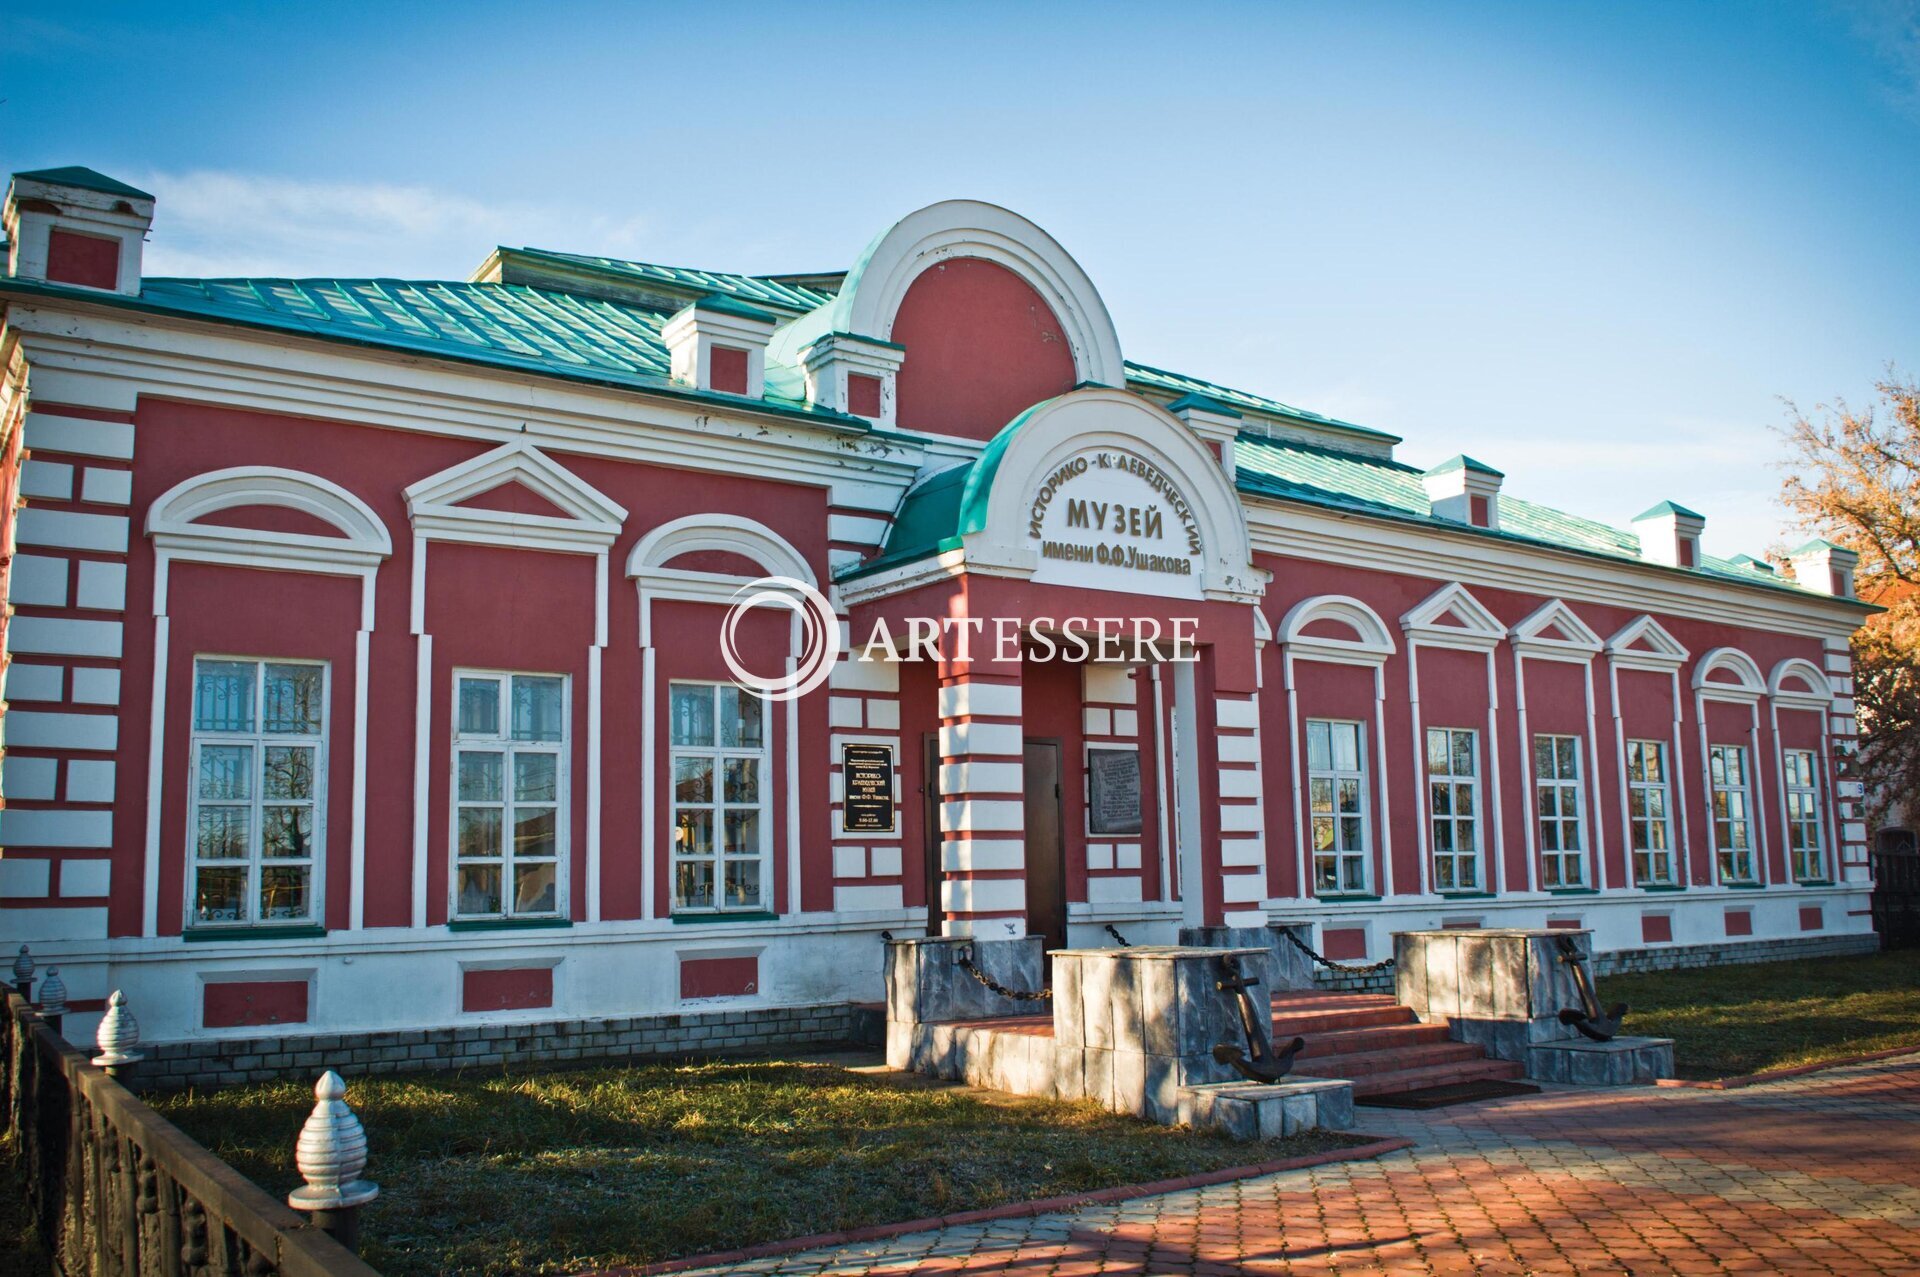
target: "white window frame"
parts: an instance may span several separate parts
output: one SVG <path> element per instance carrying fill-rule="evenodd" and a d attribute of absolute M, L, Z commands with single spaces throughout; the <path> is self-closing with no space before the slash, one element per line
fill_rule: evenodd
<path fill-rule="evenodd" d="M 190 736 L 188 774 L 189 796 L 184 844 L 186 872 L 183 926 L 191 930 L 319 925 L 324 915 L 324 877 L 326 854 L 326 790 L 332 688 L 330 663 L 324 660 L 196 653 L 190 675 L 188 718 Z M 246 901 L 246 916 L 230 920 L 201 920 L 196 917 L 196 901 L 200 869 L 234 867 L 242 863 L 231 859 L 202 859 L 198 854 L 198 820 L 203 800 L 215 806 L 239 805 L 202 799 L 200 792 L 201 753 L 205 746 L 247 746 L 253 750 L 250 779 Z M 257 915 L 263 870 L 268 866 L 262 854 L 265 806 L 306 806 L 313 812 L 310 854 L 304 859 L 274 860 L 274 867 L 303 867 L 308 869 L 306 914 L 296 917 L 261 919 Z M 254 665 L 253 728 L 242 733 L 197 728 L 200 666 L 221 663 Z M 321 670 L 319 729 L 316 734 L 265 732 L 265 672 L 268 666 L 302 666 Z M 315 749 L 312 796 L 305 800 L 279 800 L 269 804 L 264 797 L 265 750 L 274 746 L 307 746 Z"/>
<path fill-rule="evenodd" d="M 1306 771 L 1310 865 L 1314 897 L 1318 899 L 1371 895 L 1373 853 L 1367 769 L 1367 724 L 1361 720 L 1308 718 L 1303 725 L 1302 764 Z M 1329 767 L 1320 770 L 1311 766 L 1311 739 L 1315 726 L 1352 729 L 1355 742 L 1355 768 L 1346 770 L 1332 764 L 1332 742 L 1329 734 Z M 1314 821 L 1331 818 L 1334 841 L 1333 850 L 1324 853 L 1314 844 Z M 1342 781 L 1356 781 L 1357 810 L 1345 813 L 1339 809 L 1339 789 Z M 1313 808 L 1313 789 L 1316 781 L 1328 781 L 1333 805 L 1324 813 Z M 1358 818 L 1359 826 L 1359 846 L 1340 847 L 1341 821 Z M 1329 890 L 1319 887 L 1320 863 L 1327 858 L 1334 862 L 1335 886 Z M 1343 884 L 1345 863 L 1357 860 L 1360 870 L 1360 885 L 1350 886 Z"/>
<path fill-rule="evenodd" d="M 1786 840 L 1790 871 L 1796 884 L 1830 882 L 1823 831 L 1824 827 L 1819 752 L 1811 749 L 1783 748 L 1781 763 Z M 1796 832 L 1806 835 L 1806 844 L 1796 847 Z M 1804 776 L 1796 776 L 1795 759 L 1804 765 Z"/>
<path fill-rule="evenodd" d="M 1708 751 L 1708 773 L 1710 786 L 1708 815 L 1711 841 L 1714 849 L 1716 880 L 1722 884 L 1760 885 L 1751 753 L 1745 745 L 1710 744 Z M 1723 820 L 1720 814 L 1720 796 L 1727 795 L 1729 814 L 1725 820 L 1730 832 L 1735 820 L 1731 814 L 1733 797 L 1739 797 L 1742 814 L 1737 822 L 1745 825 L 1746 839 L 1743 846 L 1722 842 L 1720 830 Z M 1742 782 L 1734 784 L 1715 776 L 1714 763 L 1728 756 L 1738 757 Z M 1746 858 L 1747 872 L 1743 877 L 1729 872 L 1729 861 L 1736 868 L 1742 855 Z M 1721 776 L 1726 774 L 1723 762 Z"/>
<path fill-rule="evenodd" d="M 1577 735 L 1554 733 L 1533 734 L 1534 819 L 1539 848 L 1541 887 L 1548 891 L 1585 891 L 1592 886 L 1587 870 L 1586 817 L 1583 772 L 1582 739 Z M 1540 766 L 1539 749 L 1540 741 L 1567 742 L 1572 746 L 1572 775 L 1558 775 L 1558 747 L 1552 751 L 1555 762 L 1553 774 L 1546 774 Z M 1548 790 L 1554 791 L 1555 815 L 1548 817 L 1542 799 Z M 1548 848 L 1546 834 L 1550 819 L 1555 829 L 1555 847 Z M 1558 862 L 1558 881 L 1549 882 L 1548 864 Z M 1577 839 L 1578 845 L 1569 849 L 1566 844 L 1569 828 Z M 1567 871 L 1570 865 L 1575 871 L 1575 880 L 1569 881 Z M 1565 803 L 1571 798 L 1572 814 L 1568 816 Z"/>
<path fill-rule="evenodd" d="M 772 740 L 774 717 L 769 702 L 762 700 L 761 739 L 758 748 L 721 745 L 719 691 L 729 687 L 745 698 L 757 698 L 755 693 L 730 682 L 693 679 L 669 679 L 667 690 L 667 840 L 670 851 L 667 888 L 671 916 L 690 917 L 775 913 L 775 893 L 772 859 L 772 793 L 774 782 Z M 706 747 L 673 743 L 674 693 L 680 688 L 705 687 L 713 702 L 714 742 Z M 710 759 L 713 763 L 711 799 L 701 804 L 679 802 L 675 780 L 676 760 L 683 757 Z M 712 815 L 712 857 L 682 855 L 676 836 L 681 809 L 710 811 Z M 678 883 L 680 863 L 710 861 L 713 866 L 713 905 L 684 907 L 679 900 Z M 746 804 L 725 802 L 725 761 L 754 758 L 760 766 L 756 803 Z M 759 864 L 760 900 L 751 904 L 729 904 L 725 888 L 727 863 L 752 860 Z M 759 848 L 755 854 L 730 854 L 725 851 L 725 816 L 728 811 L 756 811 Z"/>
<path fill-rule="evenodd" d="M 448 872 L 448 917 L 451 922 L 559 921 L 570 918 L 569 888 L 571 815 L 572 689 L 570 676 L 546 671 L 461 668 L 453 671 L 450 706 L 449 797 L 447 858 Z M 522 754 L 544 754 L 556 757 L 555 841 L 555 904 L 552 910 L 520 910 L 515 905 L 516 854 L 514 834 L 516 802 L 514 790 L 515 758 Z M 460 907 L 460 811 L 467 808 L 500 808 L 502 821 L 500 851 L 500 909 L 492 912 L 465 912 Z M 560 684 L 561 724 L 559 741 L 513 740 L 511 685 L 514 678 L 558 679 Z M 462 752 L 502 754 L 500 801 L 462 800 L 460 789 L 460 760 Z M 462 733 L 460 691 L 465 681 L 493 682 L 498 699 L 497 733 Z M 551 804 L 527 802 L 526 806 L 545 807 Z M 468 858 L 469 863 L 492 858 Z"/>
<path fill-rule="evenodd" d="M 1681 850 L 1676 846 L 1672 788 L 1669 778 L 1672 774 L 1671 749 L 1666 741 L 1634 737 L 1623 742 L 1623 770 L 1628 786 L 1627 813 L 1629 868 L 1634 884 L 1639 887 L 1680 887 Z M 1657 761 L 1658 780 L 1644 778 L 1635 779 L 1634 752 L 1636 746 L 1641 748 L 1643 759 L 1649 750 Z M 1657 848 L 1651 845 L 1655 828 L 1664 832 L 1664 846 Z M 1666 874 L 1658 877 L 1652 869 L 1664 855 Z M 1651 800 L 1657 797 L 1661 813 L 1658 817 L 1649 815 Z M 1635 795 L 1641 798 L 1640 811 L 1636 813 L 1634 803 Z M 1641 861 L 1644 856 L 1649 871 L 1642 873 Z"/>
<path fill-rule="evenodd" d="M 1425 728 L 1429 826 L 1434 891 L 1438 894 L 1484 893 L 1488 890 L 1482 853 L 1483 843 L 1482 833 L 1487 815 L 1480 791 L 1480 734 L 1477 729 L 1439 726 Z M 1470 771 L 1464 774 L 1453 771 L 1454 746 L 1457 737 L 1467 737 Z M 1434 736 L 1445 738 L 1446 770 L 1433 770 Z M 1452 885 L 1442 886 L 1442 860 L 1451 862 Z M 1462 884 L 1459 871 L 1463 864 L 1471 868 L 1472 883 Z M 1469 797 L 1470 811 L 1463 816 L 1460 811 L 1460 796 L 1464 791 Z M 1442 812 L 1436 798 L 1443 785 L 1447 794 L 1446 812 Z M 1471 832 L 1462 850 L 1461 824 L 1469 825 Z M 1446 829 L 1448 850 L 1442 851 L 1441 829 Z"/>

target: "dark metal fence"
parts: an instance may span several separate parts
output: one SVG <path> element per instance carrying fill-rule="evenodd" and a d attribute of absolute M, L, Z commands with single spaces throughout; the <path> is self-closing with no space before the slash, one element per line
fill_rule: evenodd
<path fill-rule="evenodd" d="M 1920 946 L 1920 855 L 1910 850 L 1883 850 L 1873 854 L 1874 889 L 1872 896 L 1873 921 L 1884 948 L 1903 948 Z"/>
<path fill-rule="evenodd" d="M 49 1029 L 12 987 L 1 984 L 7 1005 L 0 1021 L 0 1090 L 5 1120 L 22 1156 L 27 1203 L 61 1277 L 378 1277 L 377 1273 L 302 1215 L 274 1198 L 185 1135 Z"/>

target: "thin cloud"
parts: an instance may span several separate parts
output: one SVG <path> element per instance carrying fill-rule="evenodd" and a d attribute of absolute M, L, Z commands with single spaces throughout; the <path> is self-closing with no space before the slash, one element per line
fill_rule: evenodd
<path fill-rule="evenodd" d="M 1870 46 L 1886 67 L 1892 78 L 1885 91 L 1895 106 L 1916 121 L 1920 121 L 1920 0 L 1844 0 L 1838 7 L 1849 19 L 1856 34 Z"/>
<path fill-rule="evenodd" d="M 157 196 L 156 225 L 146 256 L 147 272 L 156 275 L 219 276 L 465 278 L 495 245 L 535 244 L 612 255 L 641 255 L 648 224 L 643 218 L 584 217 L 558 208 L 510 202 L 485 202 L 424 186 L 294 179 L 231 172 L 199 171 L 182 173 L 150 173 L 138 180 Z"/>

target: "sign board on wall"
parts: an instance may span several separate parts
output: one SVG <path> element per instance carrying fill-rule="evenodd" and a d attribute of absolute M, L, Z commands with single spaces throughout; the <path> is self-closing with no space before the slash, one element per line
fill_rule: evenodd
<path fill-rule="evenodd" d="M 1177 479 L 1143 458 L 1112 448 L 1090 448 L 1070 456 L 1050 469 L 1037 486 L 1027 514 L 1026 532 L 1040 559 L 1034 580 L 1176 597 L 1199 597 L 1205 550 L 1196 514 Z"/>
<path fill-rule="evenodd" d="M 894 783 L 894 747 L 890 745 L 843 743 L 842 779 L 843 783 L 842 826 L 847 833 L 896 833 L 896 809 Z"/>
<path fill-rule="evenodd" d="M 1088 748 L 1089 791 L 1088 796 L 1089 834 L 1105 836 L 1137 835 L 1142 832 L 1140 757 L 1138 750 Z"/>

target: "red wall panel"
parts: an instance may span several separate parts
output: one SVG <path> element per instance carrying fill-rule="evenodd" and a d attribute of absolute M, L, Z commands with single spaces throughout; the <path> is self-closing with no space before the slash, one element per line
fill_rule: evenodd
<path fill-rule="evenodd" d="M 118 240 L 54 228 L 49 233 L 46 277 L 50 282 L 72 284 L 104 289 L 117 288 L 121 244 Z"/>
<path fill-rule="evenodd" d="M 736 996 L 750 996 L 758 990 L 758 956 L 681 960 L 679 972 L 680 996 L 682 1000 Z"/>
<path fill-rule="evenodd" d="M 203 1027 L 216 1028 L 307 1023 L 309 1017 L 309 984 L 304 980 L 256 981 L 216 982 L 203 985 Z"/>
<path fill-rule="evenodd" d="M 553 1005 L 554 972 L 551 967 L 465 970 L 462 979 L 462 1011 L 468 1013 L 546 1008 Z"/>

